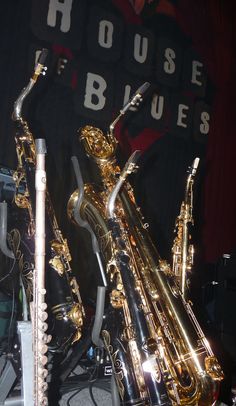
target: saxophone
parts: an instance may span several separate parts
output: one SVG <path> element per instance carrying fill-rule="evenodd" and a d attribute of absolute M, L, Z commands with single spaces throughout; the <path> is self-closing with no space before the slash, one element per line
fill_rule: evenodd
<path fill-rule="evenodd" d="M 94 230 L 100 245 L 109 278 L 110 304 L 107 319 L 107 325 L 103 332 L 104 343 L 112 358 L 118 389 L 123 404 L 146 405 L 196 405 L 209 406 L 214 404 L 218 393 L 219 383 L 223 378 L 223 372 L 194 314 L 190 304 L 186 302 L 167 262 L 161 259 L 151 239 L 139 208 L 136 206 L 134 194 L 130 183 L 122 181 L 123 176 L 116 159 L 117 142 L 111 130 L 106 136 L 100 129 L 90 126 L 85 126 L 78 133 L 88 156 L 94 159 L 100 171 L 102 184 L 100 187 L 89 184 L 84 186 L 84 197 L 80 209 L 80 217 L 88 222 Z M 76 189 L 68 201 L 68 216 L 75 222 L 74 210 L 81 191 Z M 113 199 L 115 218 L 109 218 L 107 209 L 112 194 L 118 198 Z M 113 219 L 113 225 L 109 224 Z"/>
<path fill-rule="evenodd" d="M 189 176 L 188 174 L 185 190 L 185 195 L 184 199 L 181 204 L 180 212 L 176 219 L 175 226 L 175 231 L 176 235 L 174 241 L 172 249 L 173 257 L 172 271 L 175 276 L 178 283 L 183 296 L 186 297 L 186 291 L 188 287 L 189 283 L 187 278 L 187 274 L 191 271 L 193 265 L 194 255 L 194 249 L 193 244 L 190 243 L 191 235 L 189 231 L 189 227 L 194 224 L 193 215 L 192 213 L 193 209 L 193 189 L 194 179 L 199 162 L 199 158 L 195 158 L 195 159 L 192 165 L 189 169 Z"/>
<path fill-rule="evenodd" d="M 48 331 L 52 337 L 49 348 L 51 351 L 62 352 L 71 344 L 80 339 L 82 332 L 84 313 L 78 285 L 75 277 L 72 272 L 70 265 L 71 258 L 67 242 L 59 228 L 51 200 L 48 191 L 46 190 L 45 207 L 46 205 L 46 235 L 47 239 L 46 254 L 46 289 L 47 291 L 46 300 L 49 310 Z M 15 203 L 18 208 L 23 209 L 19 222 L 21 232 L 17 229 L 12 230 L 11 235 L 11 241 L 13 248 L 22 276 L 29 303 L 32 302 L 34 262 L 35 211 L 35 168 L 36 162 L 35 141 L 26 121 L 22 117 L 22 107 L 25 99 L 32 89 L 41 73 L 45 73 L 44 61 L 48 50 L 42 50 L 35 68 L 34 72 L 27 85 L 22 91 L 14 104 L 13 119 L 16 125 L 16 134 L 15 138 L 18 163 L 17 169 L 14 175 L 14 179 L 16 186 Z"/>

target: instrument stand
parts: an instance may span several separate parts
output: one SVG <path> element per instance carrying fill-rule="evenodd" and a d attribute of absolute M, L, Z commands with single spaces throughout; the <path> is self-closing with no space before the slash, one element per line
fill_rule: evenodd
<path fill-rule="evenodd" d="M 29 321 L 17 321 L 17 330 L 19 338 L 20 345 L 21 361 L 21 369 L 22 373 L 21 380 L 21 396 L 8 396 L 13 388 L 15 382 L 17 377 L 13 364 L 9 358 L 4 368 L 2 376 L 0 378 L 0 406 L 33 406 L 33 371 L 34 365 L 33 361 L 32 340 L 32 323 Z M 6 359 L 4 355 L 0 359 L 0 367 L 4 365 Z"/>
<path fill-rule="evenodd" d="M 14 384 L 16 380 L 17 375 L 16 374 L 13 366 L 10 360 L 8 358 L 7 360 L 7 355 L 2 355 L 0 359 L 0 369 L 1 371 L 3 368 L 3 372 L 0 378 L 0 404 L 1 406 L 7 404 L 5 401 Z"/>

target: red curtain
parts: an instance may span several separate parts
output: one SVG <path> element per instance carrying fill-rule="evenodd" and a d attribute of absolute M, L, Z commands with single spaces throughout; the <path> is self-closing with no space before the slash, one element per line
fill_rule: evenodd
<path fill-rule="evenodd" d="M 211 114 L 211 123 L 207 149 L 205 182 L 204 183 L 204 200 L 202 204 L 202 214 L 203 218 L 202 239 L 204 262 L 215 262 L 225 253 L 230 253 L 236 249 L 236 172 L 235 168 L 236 160 L 236 31 L 236 2 L 230 2 L 222 0 L 159 0 L 154 12 L 164 14 L 176 20 L 185 34 L 191 37 L 193 46 L 202 58 L 210 79 L 216 89 Z M 124 13 L 128 22 L 138 24 L 143 15 L 134 15 L 130 3 L 126 0 L 112 0 Z M 147 149 L 158 134 L 142 134 L 134 140 L 135 148 Z"/>
<path fill-rule="evenodd" d="M 207 150 L 207 171 L 205 180 L 203 210 L 204 210 L 203 241 L 205 252 L 205 261 L 214 262 L 224 253 L 230 253 L 236 249 L 236 183 L 235 178 L 236 172 L 235 168 L 236 158 L 236 47 L 236 3 L 219 0 L 200 0 L 196 1 L 180 0 L 177 9 L 177 18 L 183 30 L 192 37 L 193 45 L 201 54 L 211 80 L 215 87 L 215 95 L 212 107 L 210 131 Z"/>

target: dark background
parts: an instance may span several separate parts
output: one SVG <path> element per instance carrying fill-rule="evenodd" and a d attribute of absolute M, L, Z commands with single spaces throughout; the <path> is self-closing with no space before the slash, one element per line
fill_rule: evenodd
<path fill-rule="evenodd" d="M 137 184 L 137 196 L 154 233 L 163 256 L 168 256 L 172 242 L 173 223 L 182 200 L 187 168 L 197 154 L 203 158 L 196 182 L 195 191 L 197 212 L 195 216 L 198 228 L 201 257 L 205 263 L 214 263 L 224 254 L 234 251 L 236 244 L 236 227 L 235 164 L 235 102 L 235 32 L 234 28 L 235 12 L 233 3 L 220 1 L 167 1 L 154 2 L 155 6 L 144 7 L 142 15 L 136 16 L 128 1 L 100 2 L 104 7 L 110 4 L 117 9 L 120 16 L 123 12 L 126 23 L 143 24 L 148 27 L 172 31 L 173 36 L 181 31 L 191 42 L 202 59 L 208 75 L 212 90 L 210 91 L 211 115 L 210 132 L 206 149 L 199 144 L 194 146 L 180 137 L 171 137 L 171 132 L 160 132 L 138 126 L 124 124 L 117 129 L 117 135 L 127 155 L 136 148 L 140 148 L 143 152 L 140 175 Z M 65 203 L 73 189 L 70 159 L 72 154 L 81 154 L 82 167 L 86 167 L 85 180 L 87 176 L 87 161 L 77 141 L 76 131 L 81 125 L 90 124 L 89 120 L 76 115 L 74 110 L 72 89 L 63 85 L 50 74 L 45 80 L 41 78 L 38 86 L 27 99 L 24 106 L 24 114 L 35 136 L 46 138 L 48 149 L 48 175 L 52 197 L 63 228 L 69 233 L 65 212 Z M 21 1 L 13 0 L 1 2 L 0 71 L 0 88 L 1 92 L 0 109 L 0 164 L 13 168 L 17 166 L 14 139 L 14 125 L 11 119 L 13 104 L 23 87 L 28 82 L 32 69 L 32 46 L 46 46 L 50 48 L 52 57 L 56 59 L 59 53 L 67 56 L 69 51 L 62 51 L 35 37 L 30 28 L 32 4 L 30 0 Z"/>
<path fill-rule="evenodd" d="M 195 197 L 194 204 L 195 227 L 193 235 L 196 248 L 195 267 L 193 271 L 193 294 L 196 300 L 201 302 L 204 288 L 215 276 L 219 269 L 224 273 L 221 256 L 226 253 L 233 254 L 236 248 L 236 185 L 235 181 L 236 139 L 235 131 L 236 117 L 235 104 L 236 82 L 236 26 L 235 2 L 219 0 L 202 0 L 156 1 L 151 5 L 146 5 L 141 14 L 137 16 L 128 0 L 114 0 L 95 3 L 118 9 L 117 13 L 124 16 L 126 23 L 143 24 L 147 27 L 160 27 L 182 33 L 191 43 L 202 59 L 209 79 L 208 95 L 211 105 L 211 118 L 210 133 L 206 145 L 190 142 L 180 137 L 173 137 L 170 131 L 154 131 L 133 123 L 125 122 L 117 127 L 116 134 L 120 141 L 125 156 L 138 147 L 143 152 L 140 163 L 140 170 L 133 181 L 138 201 L 147 220 L 150 224 L 150 231 L 162 256 L 170 260 L 174 223 L 183 196 L 187 169 L 196 155 L 202 157 L 194 188 Z M 73 86 L 66 86 L 54 78 L 52 70 L 46 79 L 40 79 L 41 83 L 28 98 L 24 106 L 24 114 L 35 137 L 45 138 L 48 146 L 47 163 L 48 185 L 62 231 L 69 241 L 73 260 L 73 267 L 80 283 L 83 298 L 94 297 L 99 279 L 96 272 L 96 262 L 91 254 L 88 236 L 83 232 L 79 234 L 66 218 L 66 206 L 69 196 L 76 187 L 70 160 L 72 154 L 79 157 L 85 181 L 91 181 L 94 173 L 77 140 L 76 131 L 82 125 L 91 123 L 80 117 L 75 113 L 73 101 Z M 14 137 L 15 129 L 11 117 L 14 102 L 30 77 L 32 64 L 32 49 L 36 46 L 49 47 L 54 60 L 59 56 L 71 57 L 70 51 L 47 43 L 36 38 L 30 28 L 32 2 L 28 0 L 4 0 L 0 6 L 0 164 L 16 169 L 17 164 Z M 230 298 L 229 307 L 235 306 L 235 292 Z M 235 272 L 231 271 L 231 280 L 235 280 Z"/>

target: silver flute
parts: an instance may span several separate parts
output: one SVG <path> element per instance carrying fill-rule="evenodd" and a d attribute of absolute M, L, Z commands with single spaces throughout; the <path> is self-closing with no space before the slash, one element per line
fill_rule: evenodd
<path fill-rule="evenodd" d="M 36 165 L 35 178 L 36 200 L 35 233 L 35 268 L 33 290 L 33 343 L 34 365 L 34 406 L 42 406 L 48 404 L 47 393 L 47 389 L 48 385 L 46 381 L 48 373 L 46 366 L 47 364 L 47 352 L 48 348 L 47 344 L 50 340 L 50 336 L 48 336 L 46 332 L 48 326 L 46 322 L 48 316 L 47 311 L 47 305 L 45 301 L 45 296 L 46 292 L 45 285 L 45 211 L 46 189 L 46 180 L 45 161 L 46 147 L 44 139 L 36 139 Z"/>

